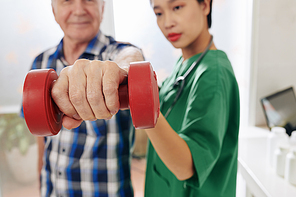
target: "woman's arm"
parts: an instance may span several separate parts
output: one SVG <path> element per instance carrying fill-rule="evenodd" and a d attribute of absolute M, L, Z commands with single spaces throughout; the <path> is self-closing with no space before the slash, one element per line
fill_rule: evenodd
<path fill-rule="evenodd" d="M 180 180 L 185 180 L 193 176 L 195 170 L 191 153 L 189 148 L 186 142 L 174 131 L 161 113 L 160 114 L 155 128 L 150 129 L 146 129 L 146 132 L 154 148 L 161 159 L 164 163 L 176 177 Z"/>

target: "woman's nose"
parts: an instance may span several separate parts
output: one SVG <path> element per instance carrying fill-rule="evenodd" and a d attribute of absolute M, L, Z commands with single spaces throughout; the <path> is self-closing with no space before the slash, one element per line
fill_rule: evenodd
<path fill-rule="evenodd" d="M 165 16 L 164 25 L 164 27 L 167 29 L 174 27 L 175 25 L 176 24 L 174 19 L 172 15 L 168 14 Z"/>

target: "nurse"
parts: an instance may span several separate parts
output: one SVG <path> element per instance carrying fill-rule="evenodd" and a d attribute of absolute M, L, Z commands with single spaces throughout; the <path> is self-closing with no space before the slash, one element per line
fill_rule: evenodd
<path fill-rule="evenodd" d="M 182 55 L 177 62 L 172 73 L 163 83 L 160 90 L 161 111 L 163 115 L 159 117 L 156 127 L 146 131 L 150 140 L 147 157 L 145 196 L 150 197 L 235 197 L 236 191 L 237 157 L 239 122 L 239 94 L 238 87 L 231 64 L 223 51 L 217 50 L 210 36 L 212 0 L 150 0 L 151 4 L 155 14 L 158 25 L 163 34 L 174 47 L 182 49 Z M 183 89 L 178 99 L 174 101 L 181 89 Z M 178 81 L 178 85 L 173 85 Z M 180 81 L 185 76 L 184 80 Z"/>
<path fill-rule="evenodd" d="M 154 128 L 145 130 L 149 138 L 149 146 L 147 156 L 147 161 L 145 187 L 145 197 L 236 197 L 236 183 L 239 123 L 239 92 L 237 82 L 230 62 L 226 54 L 215 47 L 209 29 L 211 25 L 211 12 L 212 4 L 211 0 L 151 0 L 151 5 L 156 16 L 157 24 L 164 35 L 173 46 L 182 50 L 182 55 L 177 62 L 172 73 L 163 83 L 160 90 L 161 113 Z M 82 120 L 99 119 L 109 119 L 118 111 L 119 107 L 117 88 L 127 75 L 127 71 L 119 68 L 114 62 L 106 62 L 83 60 L 77 60 L 73 66 L 65 68 L 61 73 L 59 79 L 53 84 L 52 95 L 56 103 L 65 114 L 62 124 L 67 128 L 77 127 Z M 76 81 L 74 85 L 68 82 L 72 80 Z"/>

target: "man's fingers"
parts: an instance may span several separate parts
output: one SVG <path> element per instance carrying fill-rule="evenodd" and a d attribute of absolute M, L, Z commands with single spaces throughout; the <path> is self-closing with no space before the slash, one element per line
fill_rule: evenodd
<path fill-rule="evenodd" d="M 60 110 L 61 111 L 68 116 L 76 119 L 80 119 L 80 118 L 75 109 L 72 105 L 70 99 L 69 100 L 68 89 L 69 87 L 67 74 L 68 70 L 66 67 L 61 73 L 59 77 L 53 84 L 51 95 L 54 101 Z"/>
<path fill-rule="evenodd" d="M 92 110 L 95 115 L 96 119 L 102 119 L 111 118 L 111 115 L 105 104 L 105 100 L 102 91 L 102 81 L 103 71 L 102 67 L 104 66 L 104 63 L 99 61 L 92 61 L 89 66 L 85 67 L 84 71 L 87 77 L 87 81 L 86 92 L 88 102 L 90 105 Z"/>
<path fill-rule="evenodd" d="M 106 67 L 104 67 L 104 73 L 102 82 L 103 86 L 103 92 L 106 106 L 110 113 L 112 115 L 116 114 L 119 109 L 120 106 L 118 92 L 119 85 L 125 80 L 127 76 L 127 72 L 124 70 L 118 67 L 116 63 L 112 62 L 106 62 Z"/>
<path fill-rule="evenodd" d="M 84 72 L 84 67 L 88 66 L 90 62 L 89 60 L 79 60 L 75 62 L 75 63 L 69 70 L 68 79 L 69 77 L 69 97 L 72 104 L 81 118 L 84 120 L 94 120 L 95 116 L 87 99 L 86 87 L 87 85 L 87 77 Z"/>
<path fill-rule="evenodd" d="M 69 117 L 65 115 L 64 117 L 63 115 L 62 123 L 65 128 L 69 130 L 75 128 L 76 128 L 83 122 L 82 118 L 81 120 L 77 120 Z"/>

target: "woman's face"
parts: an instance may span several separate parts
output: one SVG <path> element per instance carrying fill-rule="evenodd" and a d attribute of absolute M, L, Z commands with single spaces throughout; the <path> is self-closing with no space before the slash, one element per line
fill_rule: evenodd
<path fill-rule="evenodd" d="M 197 40 L 199 36 L 203 31 L 208 29 L 207 22 L 206 18 L 209 11 L 205 8 L 204 3 L 198 3 L 197 0 L 152 0 L 151 3 L 157 19 L 157 23 L 162 32 L 169 42 L 176 48 L 185 48 L 189 46 Z"/>

